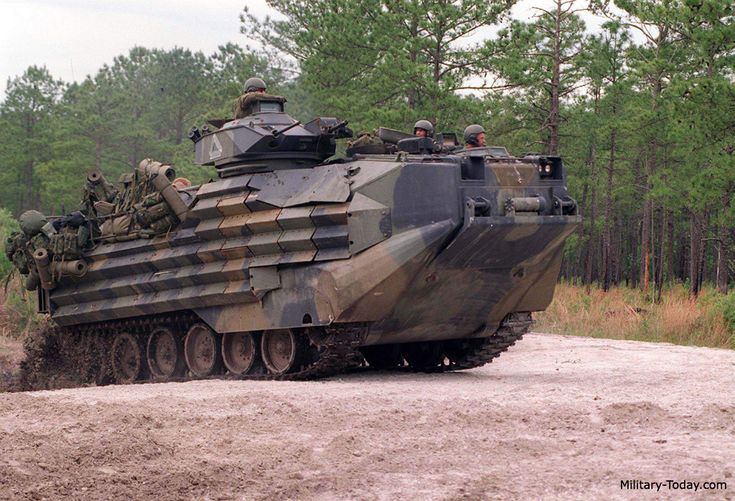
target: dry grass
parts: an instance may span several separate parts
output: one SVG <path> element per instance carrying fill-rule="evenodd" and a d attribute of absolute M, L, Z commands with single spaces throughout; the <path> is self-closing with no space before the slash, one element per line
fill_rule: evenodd
<path fill-rule="evenodd" d="M 23 343 L 30 333 L 38 329 L 46 322 L 45 317 L 37 314 L 35 307 L 35 293 L 25 291 L 17 274 L 6 283 L 0 285 L 0 392 L 16 388 L 20 364 L 25 356 Z"/>
<path fill-rule="evenodd" d="M 680 285 L 672 286 L 662 294 L 662 301 L 657 304 L 650 302 L 637 290 L 620 287 L 604 292 L 598 288 L 593 288 L 587 293 L 583 287 L 559 283 L 553 301 L 547 311 L 537 314 L 537 330 L 547 332 L 619 339 L 626 339 L 727 348 L 735 348 L 735 327 L 725 319 L 731 317 L 732 297 L 722 296 L 711 290 L 705 290 L 698 299 L 690 298 L 686 289 Z"/>
<path fill-rule="evenodd" d="M 7 283 L 0 285 L 0 338 L 22 339 L 45 324 L 45 317 L 37 314 L 35 292 L 25 291 L 17 272 Z"/>

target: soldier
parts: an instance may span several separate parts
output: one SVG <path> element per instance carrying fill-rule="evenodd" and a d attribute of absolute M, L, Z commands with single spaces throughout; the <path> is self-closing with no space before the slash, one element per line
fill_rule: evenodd
<path fill-rule="evenodd" d="M 251 95 L 255 93 L 265 94 L 266 90 L 266 84 L 261 78 L 255 77 L 250 77 L 245 83 L 245 93 L 243 94 L 236 100 L 233 112 L 235 118 L 242 118 L 251 114 L 251 110 L 247 104 Z"/>
<path fill-rule="evenodd" d="M 466 149 L 469 149 L 479 147 L 486 147 L 485 130 L 482 126 L 477 124 L 474 124 L 467 127 L 464 131 L 464 140 L 466 144 Z"/>
<path fill-rule="evenodd" d="M 250 77 L 245 83 L 245 93 L 255 92 L 266 93 L 266 85 L 264 81 L 260 78 L 256 77 Z"/>
<path fill-rule="evenodd" d="M 433 126 L 430 121 L 426 120 L 420 120 L 415 123 L 413 131 L 414 135 L 418 137 L 433 137 Z"/>

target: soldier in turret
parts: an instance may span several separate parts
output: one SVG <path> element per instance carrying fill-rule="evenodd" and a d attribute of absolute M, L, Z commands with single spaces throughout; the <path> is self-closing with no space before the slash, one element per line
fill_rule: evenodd
<path fill-rule="evenodd" d="M 251 99 L 248 99 L 254 94 L 265 94 L 267 87 L 265 83 L 261 78 L 255 77 L 250 77 L 245 83 L 245 93 L 238 98 L 235 104 L 233 113 L 236 119 L 238 118 L 242 118 L 251 114 L 251 110 L 248 104 Z"/>
<path fill-rule="evenodd" d="M 434 131 L 432 123 L 430 121 L 422 119 L 416 122 L 413 130 L 413 134 L 418 137 L 433 137 L 433 133 Z"/>
<path fill-rule="evenodd" d="M 466 149 L 481 147 L 486 147 L 485 130 L 481 125 L 476 124 L 472 124 L 465 128 L 464 133 L 464 140 L 466 144 Z"/>

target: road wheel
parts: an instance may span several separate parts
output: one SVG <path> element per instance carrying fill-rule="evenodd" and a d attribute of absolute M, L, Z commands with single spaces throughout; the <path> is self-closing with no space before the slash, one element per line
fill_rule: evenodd
<path fill-rule="evenodd" d="M 222 355 L 225 367 L 234 375 L 242 375 L 248 373 L 252 368 L 256 358 L 257 352 L 255 340 L 251 333 L 224 333 L 222 343 Z"/>
<path fill-rule="evenodd" d="M 216 373 L 221 369 L 220 337 L 206 325 L 202 323 L 197 323 L 192 326 L 187 333 L 184 344 L 184 352 L 187 367 L 195 377 L 207 377 Z"/>
<path fill-rule="evenodd" d="M 264 364 L 270 373 L 278 375 L 289 373 L 296 369 L 296 364 L 299 348 L 298 341 L 294 332 L 289 329 L 277 329 L 279 330 L 265 331 L 262 336 L 261 347 L 261 353 Z"/>
<path fill-rule="evenodd" d="M 130 383 L 143 378 L 145 362 L 143 356 L 143 350 L 139 341 L 136 337 L 129 333 L 123 332 L 116 335 L 112 345 L 111 354 L 112 357 L 111 362 L 113 377 L 117 383 Z"/>
<path fill-rule="evenodd" d="M 168 379 L 182 376 L 186 368 L 183 345 L 181 338 L 174 333 L 171 329 L 164 327 L 156 329 L 149 335 L 147 345 L 147 355 L 148 363 L 152 376 L 157 379 Z"/>

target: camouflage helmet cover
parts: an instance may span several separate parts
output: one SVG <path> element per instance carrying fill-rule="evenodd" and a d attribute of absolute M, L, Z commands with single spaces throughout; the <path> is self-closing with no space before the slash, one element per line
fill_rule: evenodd
<path fill-rule="evenodd" d="M 414 133 L 416 129 L 422 129 L 426 130 L 429 135 L 433 134 L 434 129 L 432 124 L 430 121 L 421 119 L 417 121 L 414 126 Z"/>
<path fill-rule="evenodd" d="M 47 222 L 47 220 L 43 214 L 35 210 L 28 210 L 21 214 L 19 218 L 19 221 L 21 229 L 27 236 L 33 236 L 38 234 Z"/>
<path fill-rule="evenodd" d="M 245 83 L 245 92 L 254 92 L 260 90 L 260 89 L 265 90 L 266 86 L 265 82 L 260 78 L 256 77 L 250 77 Z"/>
<path fill-rule="evenodd" d="M 473 143 L 477 141 L 477 136 L 481 133 L 485 133 L 485 129 L 480 125 L 476 124 L 472 124 L 465 128 L 463 136 L 466 143 Z"/>

